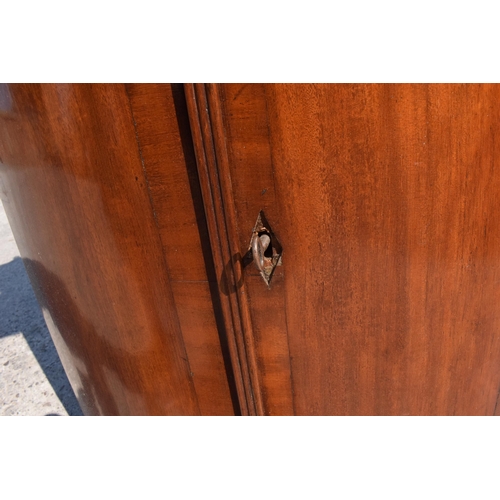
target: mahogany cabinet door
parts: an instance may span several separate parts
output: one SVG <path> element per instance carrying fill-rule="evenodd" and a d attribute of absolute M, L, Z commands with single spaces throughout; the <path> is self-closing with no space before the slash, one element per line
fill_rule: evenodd
<path fill-rule="evenodd" d="M 229 415 L 240 412 L 227 347 L 217 307 L 217 292 L 192 143 L 182 85 L 0 85 L 0 191 L 19 249 L 61 360 L 85 415 Z"/>
<path fill-rule="evenodd" d="M 226 328 L 229 333 L 239 386 L 244 392 L 248 413 L 315 415 L 490 415 L 496 412 L 500 380 L 500 85 L 201 85 L 185 85 L 190 118 Z M 269 289 L 248 254 L 253 229 L 261 209 L 282 248 L 282 265 L 275 268 Z"/>

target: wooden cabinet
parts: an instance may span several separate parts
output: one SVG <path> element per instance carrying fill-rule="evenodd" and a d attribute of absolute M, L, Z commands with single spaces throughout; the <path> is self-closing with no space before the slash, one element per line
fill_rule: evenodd
<path fill-rule="evenodd" d="M 0 174 L 2 199 L 44 315 L 75 392 L 86 414 L 401 415 L 495 415 L 500 384 L 500 259 L 499 193 L 500 86 L 496 85 L 202 85 L 132 84 L 128 85 L 11 85 L 1 87 L 0 132 Z M 273 268 L 269 287 L 254 261 Z M 270 235 L 269 248 L 260 247 L 261 236 Z M 263 224 L 255 230 L 259 213 Z"/>

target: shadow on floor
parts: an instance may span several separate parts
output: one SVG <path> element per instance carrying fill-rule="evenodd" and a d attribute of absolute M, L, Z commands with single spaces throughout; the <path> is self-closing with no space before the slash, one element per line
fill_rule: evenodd
<path fill-rule="evenodd" d="M 74 416 L 83 415 L 80 407 L 69 382 L 47 328 L 27 275 L 21 258 L 17 257 L 6 264 L 0 265 L 0 338 L 22 332 L 30 348 L 58 397 L 69 415 Z"/>

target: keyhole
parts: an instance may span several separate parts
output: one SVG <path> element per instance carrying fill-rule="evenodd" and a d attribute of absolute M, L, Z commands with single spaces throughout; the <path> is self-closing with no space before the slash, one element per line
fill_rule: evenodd
<path fill-rule="evenodd" d="M 267 232 L 259 232 L 258 235 L 261 241 L 263 250 L 264 250 L 264 257 L 268 258 L 272 258 L 273 254 L 271 238 Z"/>

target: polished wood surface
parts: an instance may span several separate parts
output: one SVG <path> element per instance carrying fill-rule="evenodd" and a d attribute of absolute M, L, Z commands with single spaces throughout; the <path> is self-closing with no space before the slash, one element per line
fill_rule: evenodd
<path fill-rule="evenodd" d="M 183 87 L 181 84 L 127 84 L 126 88 L 130 100 L 143 166 L 146 176 L 155 220 L 159 231 L 180 324 L 201 411 L 205 415 L 228 415 L 240 412 L 238 400 L 217 292 L 217 281 L 213 265 L 213 255 L 209 242 L 196 163 Z"/>
<path fill-rule="evenodd" d="M 262 395 L 264 414 L 337 415 L 486 415 L 495 413 L 500 384 L 500 237 L 498 195 L 500 188 L 497 162 L 500 127 L 500 87 L 495 85 L 283 85 L 249 86 L 233 84 L 208 87 L 210 114 L 227 211 L 234 210 L 234 218 L 224 218 L 237 234 L 231 252 L 244 254 L 257 213 L 262 207 L 283 247 L 283 261 L 268 291 L 253 265 L 247 267 L 237 295 L 244 296 L 251 316 L 245 335 L 252 336 L 257 369 L 257 390 Z"/>
<path fill-rule="evenodd" d="M 500 85 L 358 85 L 130 84 L 126 85 L 0 85 L 0 192 L 24 261 L 66 371 L 86 414 L 244 415 L 500 415 L 500 274 L 499 177 Z M 277 267 L 268 288 L 248 252 L 256 220 L 261 210 L 283 248 L 282 265 Z"/>
<path fill-rule="evenodd" d="M 235 226 L 233 217 L 234 209 L 231 199 L 224 198 L 223 194 L 225 174 L 219 175 L 215 150 L 213 129 L 208 111 L 208 104 L 206 90 L 203 84 L 185 84 L 185 91 L 196 158 L 210 243 L 213 250 L 213 259 L 215 272 L 218 279 L 218 292 L 231 361 L 241 414 L 246 415 L 262 414 L 262 407 L 259 390 L 257 390 L 255 360 L 252 349 L 253 345 L 248 326 L 248 311 L 244 309 L 245 301 L 240 301 L 240 296 L 234 292 L 238 289 L 242 279 L 240 262 L 242 255 L 233 252 L 234 246 Z M 228 223 L 226 216 L 231 219 Z"/>
<path fill-rule="evenodd" d="M 199 234 L 192 193 L 197 180 L 185 170 L 190 137 L 183 135 L 178 121 L 188 123 L 181 105 L 173 103 L 175 90 L 169 86 L 150 87 L 114 85 L 10 85 L 1 87 L 0 132 L 0 173 L 2 198 L 24 261 L 53 338 L 72 385 L 85 414 L 126 415 L 160 415 L 233 414 L 238 411 L 230 395 L 231 374 L 226 369 Z M 186 299 L 192 294 L 194 303 Z"/>
<path fill-rule="evenodd" d="M 232 198 L 236 226 L 240 229 L 233 240 L 233 254 L 242 256 L 248 247 L 254 223 L 261 209 L 265 213 L 273 229 L 278 236 L 282 233 L 280 224 L 282 210 L 277 201 L 273 175 L 265 94 L 265 87 L 261 85 L 239 85 L 209 86 L 213 127 L 219 138 L 226 138 L 217 142 L 219 151 L 219 168 L 223 177 L 231 179 L 231 185 L 225 184 L 226 198 Z M 253 264 L 244 268 L 244 279 L 237 292 L 250 318 L 246 323 L 247 335 L 254 348 L 250 351 L 256 359 L 252 362 L 255 370 L 253 391 L 261 397 L 260 413 L 268 415 L 293 414 L 292 389 L 286 318 L 284 286 L 284 274 L 287 258 L 285 250 L 284 266 L 277 267 L 273 275 L 270 289 L 264 286 L 258 269 Z"/>

